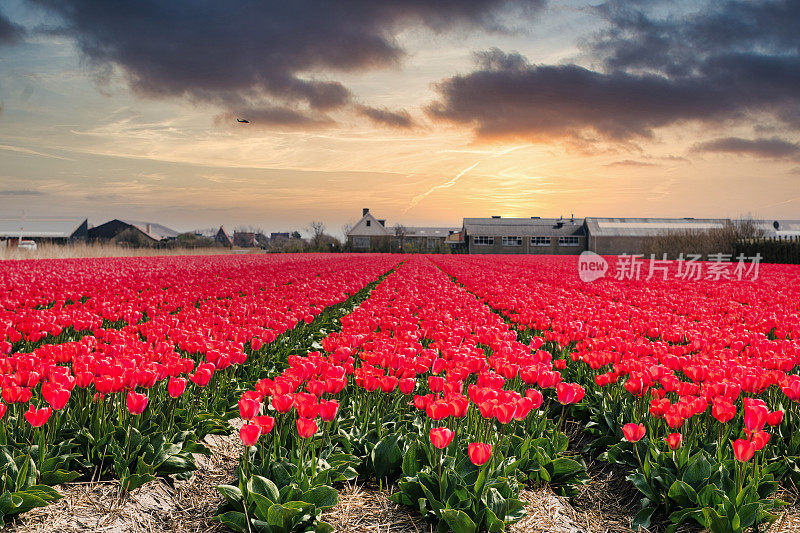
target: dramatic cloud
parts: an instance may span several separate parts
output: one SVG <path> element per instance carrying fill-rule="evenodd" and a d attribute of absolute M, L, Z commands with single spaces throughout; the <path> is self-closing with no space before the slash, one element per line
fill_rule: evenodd
<path fill-rule="evenodd" d="M 350 104 L 351 92 L 340 82 L 315 78 L 322 72 L 366 70 L 396 66 L 406 54 L 394 38 L 397 33 L 411 26 L 425 26 L 442 32 L 460 25 L 475 28 L 497 29 L 500 10 L 512 8 L 536 10 L 544 0 L 447 0 L 432 2 L 421 0 L 346 0 L 335 2 L 324 0 L 303 0 L 287 2 L 256 2 L 244 0 L 225 2 L 207 2 L 145 0 L 121 4 L 110 4 L 105 0 L 37 0 L 39 4 L 58 14 L 63 21 L 62 32 L 75 38 L 81 51 L 95 66 L 101 76 L 115 67 L 125 72 L 134 91 L 153 97 L 186 97 L 219 105 L 237 115 L 263 106 L 266 118 L 291 123 L 290 110 L 301 104 L 313 124 L 327 119 L 319 114 Z"/>
<path fill-rule="evenodd" d="M 21 27 L 13 23 L 0 12 L 0 45 L 13 44 L 19 41 L 24 34 L 24 29 Z"/>
<path fill-rule="evenodd" d="M 695 146 L 694 150 L 699 152 L 730 153 L 742 155 L 748 155 L 761 158 L 784 159 L 790 158 L 795 159 L 800 159 L 800 145 L 777 138 L 771 138 L 767 139 L 763 138 L 753 140 L 735 137 L 727 137 L 701 143 Z"/>
<path fill-rule="evenodd" d="M 375 123 L 392 127 L 409 129 L 415 126 L 415 124 L 409 113 L 405 110 L 393 111 L 383 108 L 377 108 L 366 106 L 358 106 L 358 113 L 368 118 Z"/>
<path fill-rule="evenodd" d="M 585 43 L 586 52 L 601 65 L 597 70 L 574 64 L 558 65 L 535 65 L 522 55 L 494 49 L 476 54 L 476 70 L 443 80 L 437 87 L 441 97 L 426 109 L 432 118 L 472 126 L 480 138 L 512 137 L 541 142 L 559 138 L 585 142 L 600 139 L 618 142 L 651 137 L 658 128 L 694 121 L 713 124 L 765 116 L 791 129 L 800 129 L 800 2 L 747 2 L 711 2 L 697 13 L 669 14 L 655 19 L 633 2 L 610 2 L 595 9 L 610 23 L 607 29 Z"/>

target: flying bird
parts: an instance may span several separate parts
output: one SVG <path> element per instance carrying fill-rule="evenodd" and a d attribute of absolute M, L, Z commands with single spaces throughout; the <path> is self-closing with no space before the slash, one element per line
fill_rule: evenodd
<path fill-rule="evenodd" d="M 243 119 L 241 119 L 237 118 L 237 122 L 242 123 L 249 123 L 249 120 Z"/>

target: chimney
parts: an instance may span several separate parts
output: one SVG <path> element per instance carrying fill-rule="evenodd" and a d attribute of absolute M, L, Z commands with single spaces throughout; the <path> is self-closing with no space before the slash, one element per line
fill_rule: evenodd
<path fill-rule="evenodd" d="M 151 224 L 149 223 L 147 223 L 146 228 L 146 233 L 151 233 Z"/>
<path fill-rule="evenodd" d="M 362 217 L 367 215 L 369 212 L 369 208 L 363 208 L 362 211 Z"/>
<path fill-rule="evenodd" d="M 571 223 L 574 223 L 574 214 L 571 214 Z"/>

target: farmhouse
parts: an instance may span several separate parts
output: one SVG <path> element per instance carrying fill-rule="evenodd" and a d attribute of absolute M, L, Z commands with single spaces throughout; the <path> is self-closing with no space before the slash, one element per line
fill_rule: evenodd
<path fill-rule="evenodd" d="M 661 218 L 607 218 L 587 217 L 585 222 L 588 239 L 588 250 L 603 255 L 635 254 L 642 253 L 643 246 L 647 238 L 664 235 L 674 232 L 691 231 L 703 231 L 724 228 L 730 221 L 726 219 L 706 219 L 684 218 L 677 219 Z"/>
<path fill-rule="evenodd" d="M 87 218 L 63 217 L 29 216 L 16 217 L 12 216 L 0 216 L 0 241 L 6 242 L 11 245 L 16 245 L 20 239 L 50 242 L 55 243 L 64 243 L 80 241 L 86 242 L 88 227 Z"/>
<path fill-rule="evenodd" d="M 584 219 L 544 218 L 537 217 L 523 218 L 504 218 L 497 215 L 490 218 L 465 218 L 463 222 L 464 238 L 469 254 L 543 254 L 572 255 L 579 254 L 587 249 L 587 240 Z"/>
<path fill-rule="evenodd" d="M 452 227 L 406 226 L 397 223 L 394 227 L 386 228 L 386 219 L 378 219 L 373 216 L 368 208 L 363 208 L 362 217 L 347 234 L 347 242 L 354 251 L 366 251 L 371 250 L 390 251 L 417 250 L 415 251 L 435 250 L 446 243 L 448 237 L 459 232 L 459 228 Z"/>
<path fill-rule="evenodd" d="M 146 245 L 150 245 L 177 238 L 178 232 L 157 223 L 115 219 L 90 229 L 88 235 L 90 241 L 104 241 L 125 242 L 133 244 Z"/>
<path fill-rule="evenodd" d="M 214 238 L 215 242 L 220 244 L 226 247 L 233 247 L 233 241 L 224 228 L 224 226 L 220 226 L 220 227 Z"/>

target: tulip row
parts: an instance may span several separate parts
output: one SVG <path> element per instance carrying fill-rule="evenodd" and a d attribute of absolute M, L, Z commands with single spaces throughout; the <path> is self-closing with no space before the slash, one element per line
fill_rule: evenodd
<path fill-rule="evenodd" d="M 0 385 L 2 389 L 0 407 L 0 516 L 15 515 L 60 497 L 51 486 L 76 479 L 119 478 L 124 491 L 130 491 L 156 476 L 187 477 L 196 467 L 192 453 L 210 453 L 201 441 L 206 433 L 229 433 L 228 414 L 239 390 L 255 382 L 263 373 L 285 366 L 290 350 L 314 342 L 322 329 L 336 329 L 340 313 L 364 298 L 379 277 L 399 262 L 396 257 L 360 256 L 161 258 L 70 261 L 10 262 L 0 265 L 0 286 L 9 287 L 0 310 Z M 42 284 L 32 281 L 45 274 Z"/>
<path fill-rule="evenodd" d="M 240 397 L 241 439 L 248 448 L 243 456 L 238 487 L 220 487 L 227 500 L 218 518 L 231 527 L 243 531 L 261 521 L 272 527 L 304 528 L 311 522 L 318 531 L 329 527 L 317 519 L 323 507 L 304 495 L 315 490 L 333 491 L 329 484 L 354 477 L 398 481 L 394 501 L 417 508 L 426 517 L 453 531 L 498 530 L 523 515 L 523 504 L 516 498 L 520 482 L 547 483 L 567 494 L 586 478 L 584 464 L 564 455 L 568 441 L 551 418 L 563 416 L 567 407 L 580 402 L 585 392 L 580 385 L 564 382 L 550 353 L 539 349 L 546 340 L 538 337 L 523 345 L 514 331 L 497 315 L 435 267 L 427 257 L 413 256 L 382 282 L 360 306 L 341 320 L 342 329 L 321 341 L 322 351 L 289 357 L 289 368 L 259 383 Z M 510 368 L 524 368 L 523 377 L 510 374 Z M 283 487 L 277 497 L 268 488 L 272 484 Z"/>
<path fill-rule="evenodd" d="M 713 531 L 740 531 L 773 520 L 777 502 L 769 497 L 779 482 L 800 482 L 800 423 L 800 378 L 796 374 L 800 356 L 799 267 L 783 265 L 763 265 L 756 281 L 684 280 L 669 276 L 638 280 L 605 279 L 589 284 L 580 281 L 576 258 L 469 257 L 460 259 L 444 257 L 433 259 L 451 276 L 494 309 L 522 335 L 544 336 L 547 350 L 567 357 L 563 376 L 582 384 L 587 390 L 583 411 L 576 413 L 595 440 L 588 450 L 610 461 L 626 463 L 634 470 L 629 479 L 644 496 L 642 512 L 634 519 L 634 526 L 648 526 L 654 517 L 673 522 L 673 528 L 691 520 Z"/>

